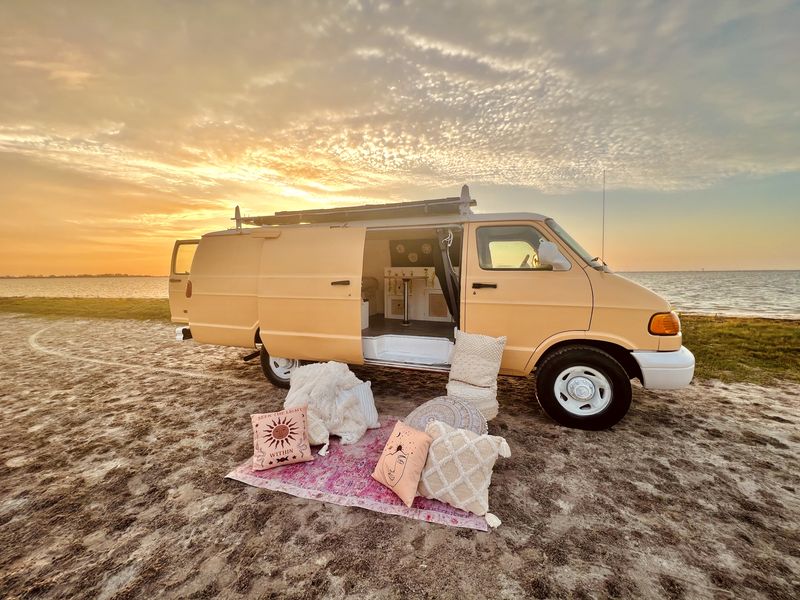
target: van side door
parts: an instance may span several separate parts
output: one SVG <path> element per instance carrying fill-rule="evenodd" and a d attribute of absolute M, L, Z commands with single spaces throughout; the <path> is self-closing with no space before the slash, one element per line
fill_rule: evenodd
<path fill-rule="evenodd" d="M 168 290 L 171 321 L 177 323 L 189 323 L 189 299 L 187 295 L 186 288 L 190 273 L 192 262 L 199 240 L 177 240 L 174 245 L 171 260 Z"/>
<path fill-rule="evenodd" d="M 299 226 L 281 228 L 279 237 L 264 239 L 258 288 L 258 308 L 260 336 L 266 350 L 273 357 L 319 361 L 335 360 L 355 364 L 363 363 L 361 335 L 361 287 L 366 227 Z"/>
<path fill-rule="evenodd" d="M 462 326 L 465 331 L 498 337 L 508 336 L 501 367 L 505 374 L 525 374 L 527 364 L 537 346 L 552 335 L 566 331 L 584 331 L 589 328 L 592 306 L 592 291 L 587 275 L 573 258 L 569 269 L 556 271 L 549 267 L 539 264 L 537 252 L 540 240 L 549 240 L 560 246 L 557 239 L 541 222 L 511 221 L 507 222 L 473 222 L 468 225 L 464 252 L 462 282 Z"/>

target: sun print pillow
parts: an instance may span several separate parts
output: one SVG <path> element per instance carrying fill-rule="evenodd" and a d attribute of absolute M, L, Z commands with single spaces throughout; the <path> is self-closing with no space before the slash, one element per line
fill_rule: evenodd
<path fill-rule="evenodd" d="M 308 439 L 307 412 L 307 407 L 303 406 L 272 413 L 251 415 L 254 445 L 253 470 L 263 470 L 285 465 L 313 460 Z"/>
<path fill-rule="evenodd" d="M 427 434 L 416 430 L 406 425 L 402 421 L 398 421 L 394 428 L 379 460 L 371 476 L 390 489 L 410 508 L 415 497 L 421 474 L 426 462 L 428 451 L 432 438 Z"/>

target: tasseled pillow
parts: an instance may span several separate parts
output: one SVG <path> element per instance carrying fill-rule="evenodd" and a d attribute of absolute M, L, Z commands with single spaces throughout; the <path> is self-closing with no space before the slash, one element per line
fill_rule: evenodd
<path fill-rule="evenodd" d="M 433 438 L 419 484 L 418 493 L 426 498 L 439 500 L 460 509 L 479 515 L 485 515 L 487 523 L 492 527 L 496 527 L 501 523 L 497 517 L 488 512 L 488 494 L 493 468 L 498 456 L 510 457 L 510 449 L 504 438 L 487 434 L 481 435 L 462 429 L 455 429 L 440 421 L 433 421 L 426 426 L 426 433 Z"/>

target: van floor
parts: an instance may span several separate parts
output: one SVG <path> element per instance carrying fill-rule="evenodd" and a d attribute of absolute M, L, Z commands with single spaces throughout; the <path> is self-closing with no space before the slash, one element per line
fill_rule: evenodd
<path fill-rule="evenodd" d="M 369 321 L 369 327 L 362 330 L 362 337 L 375 337 L 388 334 L 446 338 L 454 342 L 454 324 L 450 322 L 439 322 L 431 321 L 411 320 L 409 326 L 404 326 L 401 319 L 386 319 L 383 314 L 371 315 Z"/>

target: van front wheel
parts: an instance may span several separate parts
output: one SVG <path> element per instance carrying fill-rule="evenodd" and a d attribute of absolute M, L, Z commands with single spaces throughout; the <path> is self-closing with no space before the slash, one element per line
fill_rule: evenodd
<path fill-rule="evenodd" d="M 600 430 L 609 428 L 618 423 L 629 410 L 632 393 L 630 380 L 625 370 L 616 359 L 602 350 L 589 346 L 576 345 L 562 348 L 547 356 L 538 368 L 536 374 L 536 386 L 537 400 L 545 413 L 560 424 L 568 427 L 589 430 Z"/>
<path fill-rule="evenodd" d="M 275 386 L 287 389 L 290 387 L 290 377 L 292 372 L 300 365 L 300 361 L 296 359 L 288 359 L 270 356 L 262 345 L 260 352 L 260 359 L 262 370 L 267 379 Z"/>

